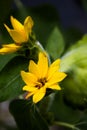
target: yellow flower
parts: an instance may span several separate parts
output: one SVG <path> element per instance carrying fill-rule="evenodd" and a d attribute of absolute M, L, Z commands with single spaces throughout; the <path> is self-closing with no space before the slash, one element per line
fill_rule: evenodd
<path fill-rule="evenodd" d="M 46 54 L 40 52 L 39 55 L 39 59 L 37 65 L 34 61 L 30 60 L 29 68 L 29 72 L 21 71 L 21 74 L 22 78 L 26 84 L 23 88 L 23 90 L 28 91 L 28 93 L 26 97 L 26 99 L 33 95 L 33 102 L 36 103 L 40 101 L 45 95 L 46 93 L 46 89 L 48 88 L 57 90 L 61 90 L 60 85 L 59 87 L 58 82 L 62 81 L 66 76 L 66 74 L 62 72 L 59 72 L 60 59 L 58 59 L 55 61 L 48 67 L 48 59 L 46 55 Z"/>
<path fill-rule="evenodd" d="M 10 29 L 5 23 L 4 25 L 6 28 L 8 32 L 12 38 L 15 42 L 16 43 L 20 45 L 21 43 L 26 42 L 27 42 L 29 38 L 29 34 L 31 33 L 33 25 L 33 21 L 31 17 L 30 16 L 26 17 L 25 22 L 24 20 L 24 25 L 23 25 L 16 19 L 12 16 L 11 17 L 11 23 L 13 27 L 13 29 Z"/>
<path fill-rule="evenodd" d="M 10 29 L 5 23 L 4 25 L 6 28 L 8 32 L 14 41 L 14 43 L 10 44 L 6 45 L 8 44 L 4 45 L 2 45 L 2 48 L 0 50 L 0 54 L 5 54 L 9 53 L 14 52 L 21 48 L 21 44 L 28 41 L 29 39 L 29 35 L 31 34 L 33 25 L 33 21 L 31 17 L 30 16 L 26 17 L 25 22 L 24 20 L 24 25 L 23 25 L 16 19 L 12 16 L 11 17 L 11 23 L 13 27 L 13 29 Z"/>

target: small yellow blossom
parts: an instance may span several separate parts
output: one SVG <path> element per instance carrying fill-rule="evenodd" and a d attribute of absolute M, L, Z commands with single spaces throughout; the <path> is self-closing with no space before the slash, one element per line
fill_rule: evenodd
<path fill-rule="evenodd" d="M 21 71 L 21 74 L 22 78 L 26 84 L 23 88 L 23 90 L 28 91 L 28 93 L 26 97 L 26 99 L 33 95 L 33 102 L 36 103 L 40 101 L 45 95 L 46 93 L 46 89 L 48 88 L 57 90 L 61 90 L 60 85 L 59 87 L 58 82 L 62 81 L 66 76 L 66 74 L 62 72 L 59 71 L 60 65 L 60 59 L 58 59 L 55 61 L 49 66 L 48 65 L 48 59 L 46 55 L 46 54 L 40 52 L 39 55 L 39 59 L 37 64 L 32 60 L 30 60 L 29 68 L 29 72 Z"/>
<path fill-rule="evenodd" d="M 24 20 L 24 25 L 23 25 L 16 19 L 12 16 L 11 17 L 11 23 L 13 27 L 13 29 L 10 29 L 5 23 L 4 25 L 6 28 L 8 32 L 12 38 L 15 42 L 16 43 L 20 45 L 21 44 L 24 42 L 27 42 L 29 38 L 29 34 L 31 33 L 33 25 L 33 21 L 31 17 L 30 16 L 26 17 L 25 22 Z"/>
<path fill-rule="evenodd" d="M 11 17 L 11 23 L 13 27 L 13 29 L 10 29 L 5 23 L 4 25 L 6 28 L 8 32 L 14 41 L 15 42 L 7 45 L 6 43 L 6 45 L 2 45 L 2 48 L 0 50 L 0 54 L 5 54 L 17 51 L 18 50 L 21 48 L 21 44 L 27 42 L 29 39 L 29 35 L 31 34 L 33 25 L 34 24 L 32 18 L 30 16 L 26 17 L 26 19 L 24 21 L 24 25 L 23 25 L 16 19 L 12 16 Z"/>

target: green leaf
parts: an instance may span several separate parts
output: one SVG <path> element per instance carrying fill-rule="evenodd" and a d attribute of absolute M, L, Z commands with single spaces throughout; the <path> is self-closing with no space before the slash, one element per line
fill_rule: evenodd
<path fill-rule="evenodd" d="M 48 40 L 46 48 L 47 52 L 50 54 L 53 59 L 57 59 L 59 56 L 60 58 L 60 56 L 62 53 L 64 49 L 64 41 L 61 33 L 57 27 L 55 27 L 49 37 Z"/>
<path fill-rule="evenodd" d="M 0 55 L 0 72 L 10 60 L 16 56 L 16 54 L 7 54 L 5 55 Z"/>
<path fill-rule="evenodd" d="M 82 77 L 82 79 L 78 78 L 77 75 L 78 74 L 71 73 L 73 74 L 68 74 L 68 78 L 65 79 L 62 83 L 63 89 L 64 87 L 63 92 L 65 102 L 66 100 L 66 104 L 67 104 L 73 108 L 77 109 L 77 108 L 81 110 L 84 110 L 87 106 L 87 86 L 86 88 L 87 84 L 87 81 L 86 83 Z M 83 77 L 83 74 L 81 73 L 80 72 L 79 77 L 82 76 Z"/>
<path fill-rule="evenodd" d="M 14 117 L 17 124 L 19 128 L 19 130 L 24 130 L 26 127 L 26 130 L 49 130 L 48 127 L 47 123 L 46 122 L 43 118 L 44 117 L 41 117 L 40 113 L 37 107 L 29 101 L 27 100 L 16 100 L 12 101 L 9 108 L 10 108 L 10 111 L 11 113 Z"/>
<path fill-rule="evenodd" d="M 53 112 L 55 119 L 56 120 L 60 121 L 74 124 L 75 123 L 79 121 L 81 117 L 80 112 L 79 110 L 72 109 L 68 104 L 67 106 L 64 100 L 63 101 L 63 97 L 64 95 L 62 89 L 61 91 L 56 93 L 55 96 L 53 103 L 50 108 L 50 111 Z"/>
<path fill-rule="evenodd" d="M 79 49 L 79 48 L 84 46 L 85 44 L 87 47 L 87 34 L 86 34 L 84 35 L 82 36 L 84 37 L 80 37 L 82 38 L 74 43 L 76 44 L 74 44 L 68 48 L 69 50 L 67 51 L 75 49 Z"/>
<path fill-rule="evenodd" d="M 13 58 L 2 70 L 0 73 L 0 101 L 4 101 L 9 99 L 12 98 L 13 98 L 21 94 L 22 92 L 23 94 L 22 90 L 22 86 L 23 88 L 24 82 L 22 80 L 21 76 L 20 75 L 20 71 L 22 70 L 26 70 L 27 66 L 28 68 L 28 63 L 27 59 L 24 58 L 20 56 L 16 56 L 18 57 Z"/>
<path fill-rule="evenodd" d="M 61 83 L 63 83 L 63 87 L 64 97 L 66 100 L 70 105 L 75 107 L 76 108 L 81 108 L 79 109 L 86 108 L 87 106 L 87 77 L 86 79 L 87 75 L 87 35 L 84 35 L 82 39 L 77 42 L 75 43 L 77 44 L 75 44 L 69 48 L 65 55 L 61 58 L 61 71 L 66 72 L 67 72 L 67 76 L 68 75 L 66 79 Z"/>
<path fill-rule="evenodd" d="M 78 66 L 78 67 L 81 66 L 85 66 L 86 69 L 87 65 L 87 35 L 84 35 L 83 38 L 70 47 L 66 53 L 61 57 L 61 66 L 60 64 L 61 69 L 60 67 L 61 71 L 67 72 L 73 69 L 73 67 Z"/>

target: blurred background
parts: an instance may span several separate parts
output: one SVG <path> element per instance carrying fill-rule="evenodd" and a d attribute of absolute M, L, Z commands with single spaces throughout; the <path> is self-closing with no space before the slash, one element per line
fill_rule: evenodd
<path fill-rule="evenodd" d="M 8 0 L 7 2 L 3 0 L 1 0 L 0 5 L 1 5 L 0 12 L 1 12 L 0 15 L 0 20 L 1 22 L 6 19 L 6 18 L 9 13 L 11 14 L 11 10 L 14 8 L 16 9 L 19 4 L 20 7 L 21 5 L 20 1 L 21 3 L 22 1 L 23 6 L 28 7 L 33 7 L 40 6 L 46 4 L 52 5 L 56 10 L 58 14 L 60 17 L 61 23 L 64 29 L 72 26 L 79 27 L 77 28 L 81 29 L 82 32 L 86 33 L 87 31 L 87 23 L 86 25 L 87 21 L 87 1 L 85 0 L 60 0 L 56 1 L 52 0 L 36 0 L 38 1 L 34 0 Z M 17 6 L 16 4 L 17 2 L 18 4 Z M 50 13 L 49 15 L 51 15 Z"/>
<path fill-rule="evenodd" d="M 3 25 L 3 23 L 9 24 L 10 26 L 10 16 L 12 15 L 18 19 L 19 21 L 23 22 L 24 18 L 28 15 L 32 15 L 30 16 L 33 17 L 35 24 L 34 30 L 37 36 L 37 39 L 45 46 L 46 41 L 50 32 L 56 24 L 56 26 L 58 26 L 63 34 L 63 36 L 65 39 L 67 45 L 72 44 L 83 36 L 83 34 L 86 34 L 87 32 L 87 0 L 45 0 L 4 0 L 0 0 L 0 43 L 11 41 Z M 0 130 L 17 130 L 15 122 L 13 118 L 9 112 L 9 102 L 11 101 L 8 101 L 0 103 Z M 54 129 L 58 129 L 61 130 L 64 128 L 58 128 L 58 127 Z M 43 36 L 44 34 L 44 38 L 43 40 Z M 51 129 L 53 129 L 52 127 Z"/>

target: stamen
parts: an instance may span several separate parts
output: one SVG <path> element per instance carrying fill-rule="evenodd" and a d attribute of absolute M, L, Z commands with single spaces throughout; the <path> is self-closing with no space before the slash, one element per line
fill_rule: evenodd
<path fill-rule="evenodd" d="M 37 87 L 39 89 L 44 86 L 47 81 L 46 78 L 42 78 L 44 79 L 40 79 L 39 78 L 38 83 L 35 87 Z"/>

